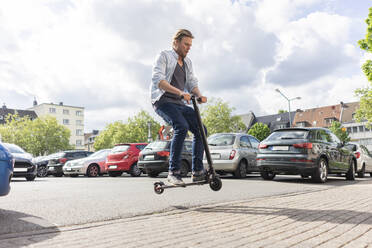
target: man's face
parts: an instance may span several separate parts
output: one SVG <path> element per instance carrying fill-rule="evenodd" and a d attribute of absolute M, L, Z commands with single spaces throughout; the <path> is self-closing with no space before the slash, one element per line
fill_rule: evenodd
<path fill-rule="evenodd" d="M 183 37 L 181 41 L 176 41 L 175 44 L 175 50 L 180 57 L 185 58 L 190 49 L 192 45 L 192 38 L 188 37 Z"/>

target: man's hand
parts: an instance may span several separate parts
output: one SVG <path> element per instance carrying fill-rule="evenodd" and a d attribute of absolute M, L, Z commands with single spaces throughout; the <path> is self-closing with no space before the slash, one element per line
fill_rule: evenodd
<path fill-rule="evenodd" d="M 187 101 L 187 104 L 190 104 L 191 96 L 189 93 L 183 92 L 182 91 L 181 96 L 182 99 Z"/>
<path fill-rule="evenodd" d="M 207 101 L 207 97 L 205 96 L 199 96 L 201 97 L 197 97 L 197 100 L 199 104 L 206 103 Z"/>

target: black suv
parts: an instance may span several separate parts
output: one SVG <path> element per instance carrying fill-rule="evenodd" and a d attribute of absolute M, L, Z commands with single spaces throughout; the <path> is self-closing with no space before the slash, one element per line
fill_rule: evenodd
<path fill-rule="evenodd" d="M 328 174 L 340 174 L 345 173 L 347 180 L 355 180 L 356 160 L 352 153 L 330 130 L 323 128 L 288 128 L 276 130 L 268 137 L 259 144 L 259 152 L 256 159 L 257 165 L 260 170 L 262 178 L 266 180 L 270 180 L 274 178 L 276 174 L 300 175 L 304 178 L 311 176 L 314 181 L 322 183 L 326 182 Z"/>
<path fill-rule="evenodd" d="M 137 164 L 140 169 L 150 177 L 156 177 L 162 172 L 168 172 L 169 166 L 170 146 L 171 140 L 159 140 L 151 143 L 146 146 L 140 153 L 139 158 Z M 185 177 L 190 171 L 192 163 L 192 142 L 185 139 L 183 149 L 181 155 L 181 165 L 180 163 L 181 176 Z"/>
<path fill-rule="evenodd" d="M 63 172 L 62 168 L 63 166 L 67 161 L 86 157 L 92 154 L 93 152 L 84 151 L 80 150 L 70 150 L 68 151 L 63 151 L 50 156 L 49 158 L 48 167 L 48 174 L 51 174 L 57 177 L 59 177 L 63 176 Z"/>

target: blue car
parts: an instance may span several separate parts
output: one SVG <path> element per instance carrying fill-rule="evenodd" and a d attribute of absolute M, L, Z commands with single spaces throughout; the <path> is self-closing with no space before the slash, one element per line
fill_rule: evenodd
<path fill-rule="evenodd" d="M 8 194 L 10 190 L 10 182 L 13 175 L 14 160 L 13 157 L 6 147 L 0 142 L 0 196 L 4 196 Z"/>

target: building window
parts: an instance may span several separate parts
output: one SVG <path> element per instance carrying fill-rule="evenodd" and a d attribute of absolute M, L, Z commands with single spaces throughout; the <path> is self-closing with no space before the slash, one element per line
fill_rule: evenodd
<path fill-rule="evenodd" d="M 369 132 L 370 131 L 369 127 L 368 129 L 366 125 L 365 128 L 365 132 Z"/>
<path fill-rule="evenodd" d="M 63 119 L 63 124 L 65 125 L 69 125 L 69 119 Z"/>
<path fill-rule="evenodd" d="M 76 146 L 82 146 L 82 140 L 76 140 Z"/>
<path fill-rule="evenodd" d="M 76 120 L 76 125 L 78 126 L 82 126 L 83 125 L 83 121 L 81 120 Z"/>
<path fill-rule="evenodd" d="M 354 126 L 356 127 L 352 127 L 353 131 L 353 133 L 357 133 L 358 131 L 358 127 Z"/>
<path fill-rule="evenodd" d="M 83 135 L 83 130 L 81 129 L 76 129 L 76 135 L 79 136 Z"/>
<path fill-rule="evenodd" d="M 363 126 L 359 126 L 359 132 L 364 132 Z"/>
<path fill-rule="evenodd" d="M 351 127 L 347 127 L 347 131 L 348 133 L 352 133 L 352 131 Z"/>
<path fill-rule="evenodd" d="M 67 109 L 63 109 L 63 114 L 68 115 L 69 115 L 69 110 Z"/>
<path fill-rule="evenodd" d="M 300 122 L 296 123 L 296 126 L 299 127 L 305 127 L 306 125 L 306 123 L 304 122 Z"/>
<path fill-rule="evenodd" d="M 83 115 L 82 111 L 78 110 L 80 111 L 76 111 L 76 116 L 82 116 Z"/>
<path fill-rule="evenodd" d="M 56 108 L 49 108 L 49 113 L 56 113 Z"/>

